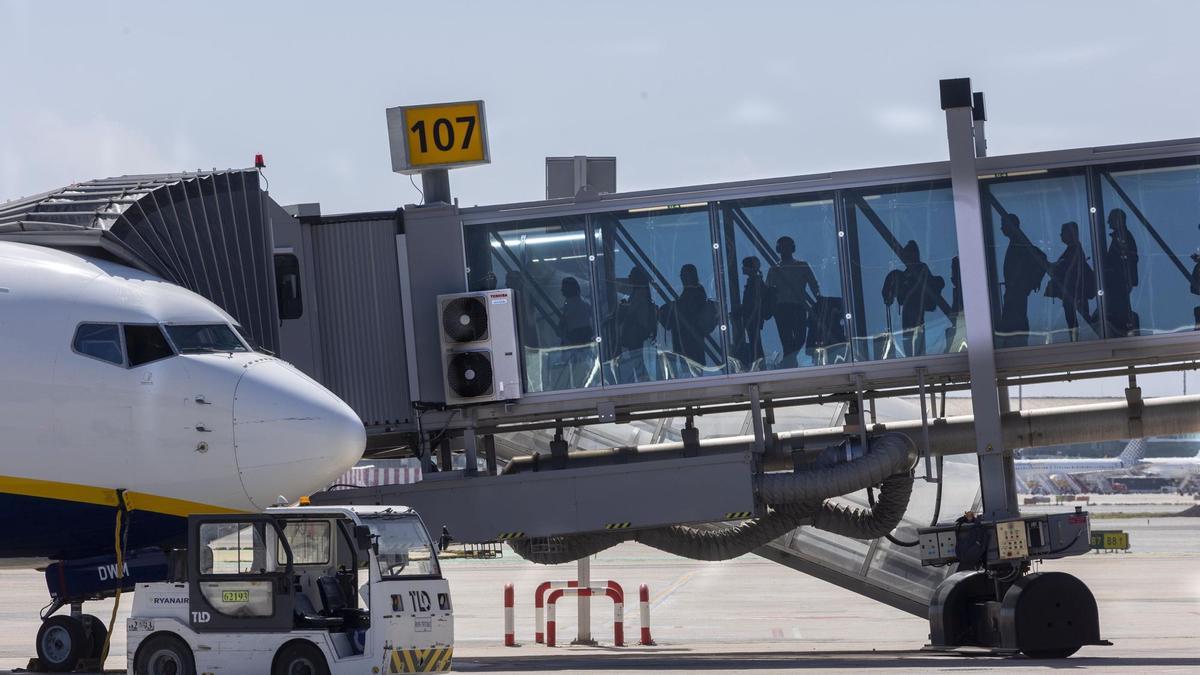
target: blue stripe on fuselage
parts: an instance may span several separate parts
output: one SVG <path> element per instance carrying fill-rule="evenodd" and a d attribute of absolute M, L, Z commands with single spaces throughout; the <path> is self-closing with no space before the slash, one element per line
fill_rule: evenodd
<path fill-rule="evenodd" d="M 0 531 L 0 558 L 38 557 L 59 560 L 69 560 L 114 553 L 115 507 L 41 497 L 0 493 L 0 512 L 6 514 L 5 525 Z M 127 536 L 126 547 L 130 550 L 154 546 L 182 546 L 186 537 L 187 518 L 145 511 L 134 510 L 127 514 Z"/>

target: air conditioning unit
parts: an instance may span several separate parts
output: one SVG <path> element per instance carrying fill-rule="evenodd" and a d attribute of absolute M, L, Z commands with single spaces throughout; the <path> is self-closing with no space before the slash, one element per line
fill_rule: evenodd
<path fill-rule="evenodd" d="M 443 358 L 443 381 L 447 405 L 452 405 L 516 399 L 521 398 L 521 382 L 514 291 L 507 289 L 438 296 L 439 321 Z"/>

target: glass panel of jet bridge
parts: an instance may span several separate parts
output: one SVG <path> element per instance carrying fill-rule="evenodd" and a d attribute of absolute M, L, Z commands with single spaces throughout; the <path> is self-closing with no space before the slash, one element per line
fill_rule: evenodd
<path fill-rule="evenodd" d="M 1111 338 L 1195 330 L 1200 324 L 1200 279 L 1197 274 L 1197 248 L 1200 243 L 1200 167 L 1195 157 L 1180 161 L 1130 163 L 1103 167 L 1096 171 L 1097 202 L 1095 224 L 1103 291 L 1104 336 Z"/>
<path fill-rule="evenodd" d="M 996 347 L 1015 347 L 1098 339 L 1102 330 L 1098 321 L 1098 285 L 1088 200 L 1087 175 L 1082 169 L 1051 172 L 1042 171 L 981 181 L 983 219 L 990 257 L 989 276 Z"/>
<path fill-rule="evenodd" d="M 526 393 L 534 393 L 952 353 L 967 349 L 950 183 L 937 180 L 784 195 L 653 206 L 551 218 L 467 225 L 471 290 L 499 287 L 517 288 Z M 1005 349 L 1193 330 L 1200 325 L 1200 159 L 1192 158 L 1006 172 L 980 178 L 996 347 Z"/>
<path fill-rule="evenodd" d="M 518 330 L 524 369 L 524 391 L 532 393 L 592 387 L 601 384 L 597 321 L 594 310 L 597 296 L 589 255 L 585 219 L 580 216 L 500 223 L 468 229 L 466 238 L 468 271 L 471 291 L 511 288 L 516 292 Z"/>

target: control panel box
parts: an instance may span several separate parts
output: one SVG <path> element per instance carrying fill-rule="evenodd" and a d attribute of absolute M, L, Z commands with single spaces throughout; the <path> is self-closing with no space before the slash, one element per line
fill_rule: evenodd
<path fill-rule="evenodd" d="M 1030 524 L 1023 520 L 995 522 L 995 526 L 998 554 L 999 560 L 1025 559 L 1029 554 L 1029 549 L 1027 535 L 1027 529 Z"/>
<path fill-rule="evenodd" d="M 1089 515 L 1081 509 L 1073 512 L 1024 517 L 1010 520 L 989 522 L 981 520 L 942 524 L 918 530 L 918 551 L 923 565 L 941 565 L 957 563 L 972 567 L 1023 560 L 1062 558 L 1085 553 L 1090 549 Z"/>

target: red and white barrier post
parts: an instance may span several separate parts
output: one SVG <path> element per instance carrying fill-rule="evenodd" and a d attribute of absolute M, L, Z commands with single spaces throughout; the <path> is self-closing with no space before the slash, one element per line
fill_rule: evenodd
<path fill-rule="evenodd" d="M 546 644 L 549 648 L 556 646 L 556 611 L 557 601 L 565 595 L 572 595 L 588 597 L 605 595 L 614 601 L 614 646 L 624 646 L 623 617 L 624 612 L 623 593 L 618 587 L 608 586 L 593 586 L 589 588 L 570 587 L 553 590 L 546 601 L 546 613 L 547 619 L 545 632 Z"/>
<path fill-rule="evenodd" d="M 515 596 L 514 587 L 512 583 L 504 585 L 504 644 L 508 647 L 513 647 L 517 646 L 515 639 L 515 629 L 514 608 Z"/>
<path fill-rule="evenodd" d="M 651 637 L 650 626 L 650 613 L 649 592 L 647 584 L 641 584 L 639 590 L 640 630 L 640 645 L 653 645 L 655 644 Z"/>
<path fill-rule="evenodd" d="M 568 581 L 547 581 L 542 583 L 536 588 L 535 593 L 534 605 L 535 609 L 535 642 L 540 644 L 545 642 L 545 636 L 543 631 L 544 623 L 544 611 L 545 595 L 548 590 L 560 588 L 574 588 L 578 586 L 577 580 L 570 580 Z"/>
<path fill-rule="evenodd" d="M 543 629 L 544 625 L 544 613 L 546 592 L 552 589 L 567 588 L 578 588 L 578 580 L 568 580 L 566 581 L 547 581 L 542 583 L 536 588 L 534 601 L 535 613 L 535 642 L 540 644 L 545 642 Z M 608 588 L 613 589 L 624 597 L 623 589 L 618 582 L 612 580 L 598 581 L 597 585 L 602 584 Z"/>

